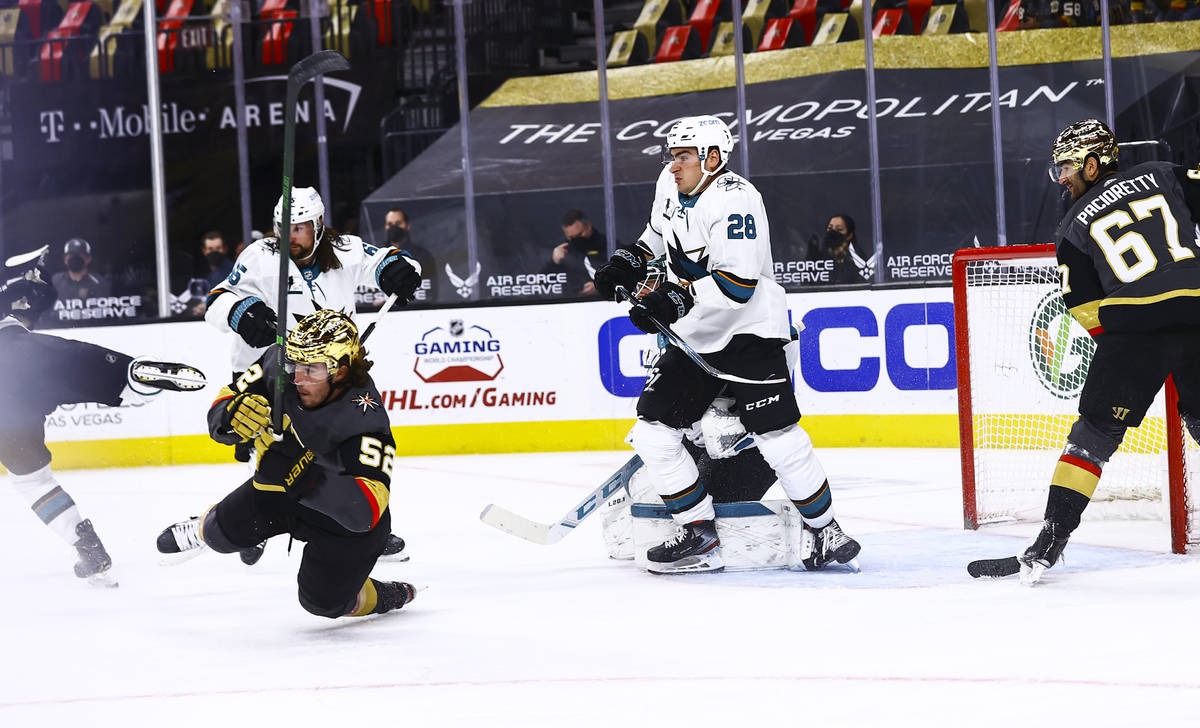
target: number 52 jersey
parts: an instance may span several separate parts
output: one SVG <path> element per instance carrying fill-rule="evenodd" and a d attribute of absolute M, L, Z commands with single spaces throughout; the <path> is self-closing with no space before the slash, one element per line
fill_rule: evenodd
<path fill-rule="evenodd" d="M 1200 171 L 1165 162 L 1148 162 L 1102 178 L 1072 205 L 1055 234 L 1063 297 L 1073 316 L 1093 335 L 1107 331 L 1149 331 L 1176 326 L 1200 326 L 1200 249 L 1197 245 L 1195 227 L 1200 220 Z"/>
<path fill-rule="evenodd" d="M 768 220 L 760 193 L 748 180 L 730 171 L 721 172 L 701 194 L 689 198 L 679 193 L 669 168 L 665 166 L 657 181 L 655 197 L 649 220 L 638 244 L 654 258 L 666 256 L 668 279 L 689 288 L 696 305 L 672 327 L 698 352 L 711 353 L 723 349 L 735 334 L 749 334 L 768 339 L 790 339 L 790 325 L 785 293 L 774 277 Z"/>

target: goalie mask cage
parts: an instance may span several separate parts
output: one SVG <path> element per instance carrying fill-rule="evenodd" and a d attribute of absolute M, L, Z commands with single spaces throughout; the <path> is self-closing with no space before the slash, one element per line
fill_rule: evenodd
<path fill-rule="evenodd" d="M 1041 521 L 1051 476 L 1077 414 L 1078 401 L 1095 346 L 1093 340 L 1068 312 L 1062 300 L 1055 253 L 1052 244 L 958 250 L 952 259 L 964 518 L 966 529 L 997 521 Z M 1107 464 L 1084 518 L 1165 519 L 1170 525 L 1171 550 L 1177 553 L 1199 550 L 1197 502 L 1188 485 L 1200 462 L 1200 448 L 1184 429 L 1177 410 L 1174 384 L 1168 379 L 1139 427 L 1128 429 L 1121 446 Z"/>

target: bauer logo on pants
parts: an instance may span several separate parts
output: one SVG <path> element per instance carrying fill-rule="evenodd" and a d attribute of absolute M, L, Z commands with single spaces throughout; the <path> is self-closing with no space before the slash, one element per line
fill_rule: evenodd
<path fill-rule="evenodd" d="M 1076 398 L 1081 393 L 1095 348 L 1095 342 L 1068 312 L 1059 292 L 1055 290 L 1046 294 L 1034 309 L 1029 331 L 1029 349 L 1032 365 L 1039 381 L 1051 393 L 1057 397 L 1068 400 Z"/>

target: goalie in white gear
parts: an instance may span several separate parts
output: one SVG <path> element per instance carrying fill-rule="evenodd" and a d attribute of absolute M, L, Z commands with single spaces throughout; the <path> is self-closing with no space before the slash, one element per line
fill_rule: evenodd
<path fill-rule="evenodd" d="M 630 318 L 643 332 L 656 333 L 655 320 L 668 325 L 715 368 L 745 378 L 761 380 L 784 376 L 788 371 L 784 347 L 791 338 L 788 310 L 783 288 L 774 280 L 768 221 L 760 194 L 749 181 L 726 168 L 735 143 L 725 123 L 714 115 L 681 119 L 668 133 L 667 148 L 671 160 L 659 176 L 649 222 L 636 245 L 621 249 L 596 273 L 595 284 L 604 297 L 614 298 L 618 286 L 631 289 L 645 277 L 648 261 L 665 255 L 668 279 L 630 310 Z M 832 562 L 845 563 L 857 556 L 859 544 L 844 534 L 834 518 L 830 488 L 807 435 L 797 424 L 800 415 L 789 380 L 777 385 L 729 383 L 707 374 L 677 348 L 670 345 L 652 369 L 638 404 L 631 440 L 679 529 L 675 536 L 646 552 L 652 573 L 715 571 L 723 568 L 712 500 L 695 462 L 683 446 L 683 434 L 724 390 L 740 404 L 740 418 L 803 520 L 811 545 L 805 568 L 818 569 Z"/>
<path fill-rule="evenodd" d="M 292 329 L 297 321 L 319 309 L 342 311 L 355 320 L 355 289 L 361 284 L 373 285 L 402 302 L 412 301 L 421 282 L 421 266 L 405 251 L 392 247 L 377 247 L 354 235 L 342 235 L 326 224 L 324 203 L 314 187 L 292 189 L 289 226 L 285 226 L 282 219 L 283 197 L 278 198 L 273 214 L 275 236 L 256 240 L 239 255 L 229 276 L 209 293 L 205 319 L 218 330 L 239 334 L 233 339 L 232 364 L 235 379 L 260 357 L 264 348 L 275 343 L 277 317 L 274 310 L 278 297 L 279 273 L 278 242 L 286 229 L 289 243 L 287 331 Z M 253 443 L 248 441 L 235 446 L 235 458 L 249 462 Z M 389 557 L 401 552 L 405 542 L 394 535 L 388 546 Z M 247 565 L 256 562 L 263 552 L 260 547 L 242 554 Z"/>

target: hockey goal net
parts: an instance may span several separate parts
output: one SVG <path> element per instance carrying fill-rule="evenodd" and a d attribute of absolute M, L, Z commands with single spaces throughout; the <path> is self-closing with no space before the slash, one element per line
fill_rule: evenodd
<path fill-rule="evenodd" d="M 953 274 L 964 514 L 965 526 L 972 529 L 997 521 L 1041 521 L 1051 475 L 1077 413 L 1078 401 L 1095 346 L 1090 336 L 1069 314 L 1061 298 L 1057 261 L 1051 244 L 959 250 L 954 256 Z M 1177 413 L 1174 386 L 1169 380 L 1139 427 L 1128 430 L 1122 445 L 1106 466 L 1085 518 L 1163 519 L 1170 524 L 1171 548 L 1177 554 L 1200 548 L 1198 504 L 1188 485 L 1200 462 L 1200 449 L 1186 432 Z"/>

